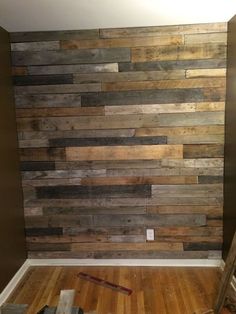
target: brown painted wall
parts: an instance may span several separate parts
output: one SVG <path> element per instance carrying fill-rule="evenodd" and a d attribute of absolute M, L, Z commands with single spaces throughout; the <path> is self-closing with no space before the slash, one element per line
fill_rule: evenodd
<path fill-rule="evenodd" d="M 226 53 L 226 23 L 212 24 L 57 32 L 11 33 L 19 139 L 21 150 L 22 170 L 25 199 L 26 227 L 29 256 L 39 258 L 89 258 L 213 258 L 221 256 L 222 234 L 222 201 L 225 81 Z M 155 241 L 146 243 L 145 228 L 155 228 Z"/>
<path fill-rule="evenodd" d="M 225 166 L 224 173 L 225 171 L 224 184 L 224 241 L 223 254 L 224 258 L 226 258 L 234 233 L 236 229 L 236 211 L 235 207 L 236 201 L 236 122 L 235 124 L 236 118 L 236 62 L 236 15 L 228 22 L 228 42 L 227 65 L 227 86 L 226 109 L 226 114 L 225 118 L 226 123 L 225 128 Z"/>
<path fill-rule="evenodd" d="M 0 185 L 0 269 L 0 292 L 13 276 L 18 269 L 26 259 L 26 255 L 24 231 L 24 219 L 23 208 L 22 191 L 19 167 L 19 160 L 17 144 L 17 139 L 14 102 L 11 74 L 10 51 L 9 35 L 4 29 L 0 28 L 0 172 L 1 176 Z"/>

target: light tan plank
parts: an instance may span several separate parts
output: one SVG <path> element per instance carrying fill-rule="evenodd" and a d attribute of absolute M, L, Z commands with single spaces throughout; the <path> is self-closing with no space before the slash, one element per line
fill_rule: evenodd
<path fill-rule="evenodd" d="M 118 146 L 108 147 L 104 146 L 98 147 L 66 147 L 66 157 L 67 161 L 80 160 L 124 160 L 122 159 L 131 160 L 141 159 L 148 160 L 152 159 L 173 158 L 183 158 L 183 145 L 170 145 L 172 146 L 164 145 L 142 145 L 140 146 Z"/>

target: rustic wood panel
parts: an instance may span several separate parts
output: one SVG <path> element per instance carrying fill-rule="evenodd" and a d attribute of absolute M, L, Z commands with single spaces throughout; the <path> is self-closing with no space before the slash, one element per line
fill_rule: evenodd
<path fill-rule="evenodd" d="M 172 46 L 152 47 L 140 47 L 131 49 L 131 61 L 134 62 L 159 61 L 157 60 L 182 60 L 201 59 L 222 58 L 226 57 L 226 44 L 207 44 L 195 45 Z M 16 60 L 15 65 L 23 65 L 25 64 Z"/>
<path fill-rule="evenodd" d="M 125 47 L 137 47 L 141 46 L 172 45 L 184 44 L 184 39 L 182 35 L 168 35 L 166 36 L 145 37 L 127 38 L 104 39 L 94 40 L 73 40 L 61 41 L 60 44 L 62 49 L 79 49 L 98 48 L 102 48 Z"/>
<path fill-rule="evenodd" d="M 15 97 L 25 210 L 26 229 L 29 257 L 42 258 L 220 258 L 222 237 L 223 191 L 222 187 L 223 165 L 226 57 L 226 22 L 205 24 L 96 30 L 17 33 L 12 34 L 12 59 L 15 88 Z M 146 228 L 153 228 L 155 232 L 155 242 L 146 242 Z"/>
<path fill-rule="evenodd" d="M 102 86 L 102 91 L 112 91 L 135 90 L 158 89 L 166 89 L 183 88 L 181 89 L 188 88 L 221 87 L 225 87 L 225 78 L 193 78 L 195 79 L 181 80 L 164 80 L 149 82 L 151 81 L 145 82 L 147 81 L 133 82 L 128 82 L 122 83 L 124 82 L 119 82 L 103 83 Z"/>
<path fill-rule="evenodd" d="M 169 71 L 138 71 L 124 72 L 104 73 L 80 74 L 74 74 L 74 81 L 75 83 L 98 82 L 122 82 L 122 81 L 127 83 L 127 81 L 151 81 L 167 79 L 167 80 L 172 79 L 178 79 L 185 78 L 185 71 L 183 70 L 171 70 Z"/>
<path fill-rule="evenodd" d="M 80 107 L 81 102 L 81 98 L 80 94 L 37 94 L 33 95 L 27 94 L 23 94 L 25 95 L 15 95 L 15 99 L 16 107 L 19 108 L 36 108 L 55 107 Z"/>
<path fill-rule="evenodd" d="M 118 72 L 118 63 L 102 63 L 100 64 L 83 64 L 63 65 L 37 66 L 29 66 L 27 67 L 29 75 L 41 75 L 60 74 L 65 74 L 86 73 L 100 73 L 107 72 L 111 73 L 114 72 Z M 21 68 L 25 68 L 23 67 L 14 67 L 13 69 Z M 19 74 L 22 75 L 24 74 Z"/>
<path fill-rule="evenodd" d="M 173 89 L 155 90 L 128 91 L 93 93 L 85 93 L 81 95 L 82 101 L 82 106 L 86 106 L 123 105 L 152 104 L 165 103 L 176 103 L 191 102 L 214 101 L 225 101 L 225 88 L 198 88 L 190 89 L 186 89 Z"/>
<path fill-rule="evenodd" d="M 183 25 L 167 26 L 160 26 L 142 27 L 124 28 L 108 29 L 104 29 L 100 30 L 100 34 L 101 38 L 112 38 L 129 37 L 152 36 L 157 36 L 161 34 L 165 35 L 166 34 L 179 34 L 208 33 L 225 32 L 227 28 L 227 23 L 204 23 L 202 24 Z"/>
<path fill-rule="evenodd" d="M 46 41 L 59 40 L 78 39 L 82 39 L 87 38 L 91 39 L 98 38 L 99 36 L 99 32 L 98 28 L 93 30 L 79 30 L 57 31 L 58 32 L 53 31 L 23 32 L 14 32 L 10 33 L 10 36 L 11 42 L 31 42 Z"/>
<path fill-rule="evenodd" d="M 79 160 L 121 160 L 125 158 L 126 160 L 143 159 L 151 159 L 174 158 L 183 158 L 183 149 L 182 145 L 174 145 L 170 146 L 166 145 L 157 145 L 159 146 L 151 145 L 144 145 L 140 146 L 120 146 L 108 147 L 104 146 L 98 147 L 66 147 L 66 158 L 68 161 Z"/>
<path fill-rule="evenodd" d="M 226 59 L 203 59 L 199 60 L 196 59 L 192 60 L 167 60 L 161 61 L 139 62 L 124 62 L 126 63 L 119 62 L 119 72 L 138 71 L 152 71 L 157 70 L 161 71 L 184 69 L 208 69 L 225 68 L 226 66 Z"/>
<path fill-rule="evenodd" d="M 19 51 L 12 52 L 12 61 L 13 65 L 17 66 L 28 65 L 50 65 L 63 64 L 86 63 L 126 62 L 130 60 L 130 48 L 107 48 L 105 49 L 84 49 L 76 51 L 72 50 L 62 51 L 42 51 L 39 55 L 32 52 L 24 51 L 25 52 Z"/>

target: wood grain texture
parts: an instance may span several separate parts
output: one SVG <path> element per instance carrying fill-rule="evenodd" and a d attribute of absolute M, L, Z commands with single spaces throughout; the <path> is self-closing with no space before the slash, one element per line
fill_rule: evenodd
<path fill-rule="evenodd" d="M 183 44 L 184 40 L 183 36 L 179 35 L 167 35 L 165 36 L 146 37 L 126 38 L 105 39 L 93 40 L 75 40 L 61 41 L 60 45 L 62 49 L 77 49 L 98 48 L 102 48 L 125 47 L 134 47 L 145 46 L 168 45 L 172 45 Z"/>
<path fill-rule="evenodd" d="M 173 145 L 169 148 L 168 145 L 157 145 L 159 146 L 151 145 L 144 145 L 140 146 L 126 146 L 102 147 L 83 147 L 79 148 L 73 147 L 66 147 L 66 158 L 68 161 L 79 160 L 122 160 L 125 158 L 126 160 L 143 159 L 151 159 L 174 158 L 183 158 L 183 149 L 182 145 Z"/>
<path fill-rule="evenodd" d="M 226 55 L 226 23 L 203 24 L 114 29 L 47 32 L 12 33 L 12 54 L 17 121 L 24 197 L 28 255 L 33 258 L 193 258 L 221 258 L 223 199 L 222 179 L 223 167 Z M 171 309 L 172 300 L 167 306 L 163 296 L 155 313 L 166 307 L 167 313 L 191 313 L 189 305 L 186 312 L 184 307 L 185 301 L 181 299 L 180 306 Z M 157 303 L 144 304 L 142 300 L 133 307 L 127 302 L 127 313 L 151 312 Z M 155 230 L 155 242 L 146 242 L 146 230 L 149 226 Z M 118 312 L 123 313 L 125 308 L 119 305 Z M 115 313 L 115 305 L 107 312 Z M 103 305 L 99 305 L 98 312 L 102 313 Z M 180 287 L 187 290 L 183 282 Z M 159 281 L 155 286 L 160 289 Z"/>
<path fill-rule="evenodd" d="M 63 267 L 32 267 L 28 272 L 23 280 L 7 301 L 11 303 L 30 304 L 28 314 L 34 314 L 45 305 L 46 301 L 49 306 L 56 306 L 59 296 L 58 290 L 65 289 L 77 289 L 74 305 L 79 306 L 85 310 L 85 313 L 93 314 L 98 313 L 102 314 L 111 313 L 118 314 L 123 312 L 128 313 L 146 314 L 149 313 L 153 314 L 159 311 L 164 314 L 171 313 L 181 314 L 184 313 L 194 313 L 198 314 L 209 311 L 213 306 L 221 273 L 219 269 L 213 268 L 177 268 L 133 267 L 71 267 L 67 268 Z M 76 276 L 80 271 L 91 275 L 129 288 L 133 290 L 132 295 L 128 297 L 124 295 L 111 290 L 80 279 Z M 169 289 L 167 291 L 165 284 L 168 284 Z"/>
<path fill-rule="evenodd" d="M 131 61 L 134 62 L 159 61 L 160 60 L 182 60 L 201 59 L 222 58 L 226 58 L 226 47 L 225 43 L 223 44 L 212 44 L 206 43 L 208 44 L 195 45 L 175 46 L 177 47 L 172 46 L 152 47 L 140 47 L 131 49 Z M 24 65 L 24 64 L 17 62 L 16 61 L 16 65 Z"/>

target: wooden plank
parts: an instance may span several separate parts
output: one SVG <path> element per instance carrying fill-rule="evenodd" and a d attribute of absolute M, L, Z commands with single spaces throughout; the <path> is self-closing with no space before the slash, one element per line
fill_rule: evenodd
<path fill-rule="evenodd" d="M 190 196 L 185 197 L 181 196 L 182 197 L 168 197 L 164 196 L 166 197 L 152 198 L 148 199 L 147 202 L 148 205 L 188 205 L 193 206 L 191 205 L 208 206 L 222 206 L 223 204 L 223 198 L 222 196 L 216 197 L 209 197 L 205 198 L 199 197 L 188 197 Z"/>
<path fill-rule="evenodd" d="M 193 102 L 194 103 L 182 103 L 158 104 L 142 105 L 110 106 L 105 106 L 105 115 L 112 115 L 116 114 L 120 115 L 133 114 L 139 114 L 160 113 L 171 113 L 186 112 L 205 111 L 209 112 L 210 111 L 224 111 L 225 107 L 225 102 L 201 102 L 197 103 Z"/>
<path fill-rule="evenodd" d="M 200 185 L 152 185 L 152 198 L 167 197 L 213 197 L 222 196 L 223 194 L 223 188 L 222 184 L 202 184 Z"/>
<path fill-rule="evenodd" d="M 54 215 L 90 215 L 97 214 L 101 215 L 106 214 L 119 215 L 119 214 L 123 215 L 130 214 L 145 214 L 146 210 L 146 206 L 118 206 L 110 207 L 98 206 L 88 207 L 78 206 L 66 207 L 60 206 L 62 207 L 43 207 L 43 214 L 47 216 Z M 131 235 L 144 235 L 144 228 L 138 228 L 134 227 L 130 228 L 110 228 L 108 227 L 104 229 L 96 229 L 90 230 L 82 228 L 72 228 L 68 227 L 63 229 L 63 234 L 67 234 L 71 236 L 80 234 L 95 235 L 93 234 L 100 235 Z"/>
<path fill-rule="evenodd" d="M 64 148 L 24 148 L 20 149 L 20 157 L 21 161 L 60 161 L 65 160 L 65 152 Z"/>
<path fill-rule="evenodd" d="M 164 113 L 159 115 L 160 120 L 157 126 L 187 126 L 208 125 L 223 125 L 224 123 L 224 113 L 222 112 L 191 112 L 189 113 L 178 113 L 164 114 Z"/>
<path fill-rule="evenodd" d="M 144 36 L 157 36 L 161 34 L 187 34 L 217 32 L 225 32 L 227 29 L 227 23 L 204 23 L 202 24 L 195 24 L 171 26 L 162 26 L 140 27 L 125 28 L 103 29 L 100 30 L 100 37 L 103 38 L 137 37 Z"/>
<path fill-rule="evenodd" d="M 51 85 L 21 86 L 17 86 L 14 88 L 15 92 L 16 95 L 33 94 L 68 94 L 72 93 L 89 92 L 96 92 L 101 91 L 101 84 L 99 83 L 91 83 L 86 84 L 67 84 Z"/>
<path fill-rule="evenodd" d="M 157 145 L 159 146 L 151 145 L 144 145 L 140 146 L 125 146 L 103 147 L 66 147 L 66 157 L 67 161 L 80 160 L 121 160 L 125 158 L 126 160 L 145 159 L 151 159 L 174 158 L 183 158 L 183 149 L 182 145 L 170 145 L 172 146 L 164 145 Z"/>
<path fill-rule="evenodd" d="M 11 51 L 35 51 L 52 50 L 56 50 L 60 49 L 60 46 L 59 41 L 41 41 L 37 42 L 33 41 L 34 42 L 30 42 L 12 43 L 11 46 Z"/>
<path fill-rule="evenodd" d="M 16 51 L 12 53 L 12 63 L 14 66 L 33 65 L 50 65 L 65 64 L 88 63 L 125 62 L 130 61 L 130 48 L 107 48 L 105 49 L 92 49 L 70 50 L 63 50 L 53 51 L 42 51 L 39 55 L 33 52 L 25 51 Z"/>
<path fill-rule="evenodd" d="M 28 76 L 25 75 L 21 76 L 17 76 L 13 77 L 13 84 L 16 86 L 23 86 L 42 85 L 47 85 L 66 84 L 73 84 L 73 78 L 72 74 L 61 74 L 63 75 L 57 74 L 59 75 L 38 75 L 32 76 L 28 75 Z"/>
<path fill-rule="evenodd" d="M 187 251 L 195 251 L 204 250 L 208 251 L 212 250 L 216 251 L 218 250 L 219 252 L 222 248 L 222 243 L 206 243 L 208 242 L 201 243 L 203 242 L 197 243 L 193 243 L 189 242 L 191 243 L 184 243 L 184 250 Z"/>
<path fill-rule="evenodd" d="M 60 45 L 62 49 L 74 49 L 103 48 L 126 47 L 132 47 L 164 45 L 176 45 L 184 43 L 184 39 L 182 35 L 165 35 L 167 36 L 160 35 L 162 36 L 149 37 L 127 38 L 106 39 L 88 40 L 73 40 L 61 41 Z"/>
<path fill-rule="evenodd" d="M 89 38 L 94 39 L 99 37 L 99 30 L 97 29 L 92 29 L 90 30 L 79 30 L 57 31 L 48 31 L 26 32 L 11 32 L 10 34 L 10 38 L 11 42 L 28 42 L 47 41 L 58 40 L 79 39 L 87 39 Z"/>
<path fill-rule="evenodd" d="M 26 186 L 36 187 L 47 186 L 58 186 L 65 185 L 69 186 L 80 185 L 81 183 L 81 179 L 79 178 L 67 178 L 63 179 L 63 178 L 61 179 L 44 179 L 24 180 L 22 181 L 23 187 Z"/>
<path fill-rule="evenodd" d="M 77 116 L 81 116 L 100 115 L 104 115 L 104 108 L 102 107 L 90 107 L 86 108 L 86 107 L 81 108 L 81 107 L 56 108 L 52 107 L 53 108 L 38 108 L 16 109 L 16 117 L 18 118 L 31 117 L 62 117 L 73 116 L 71 117 Z"/>
<path fill-rule="evenodd" d="M 215 89 L 207 88 L 194 88 L 192 89 L 188 88 L 186 89 L 172 89 L 156 90 L 134 91 L 107 92 L 93 93 L 85 93 L 81 95 L 82 101 L 82 106 L 99 106 L 110 105 L 108 106 L 117 105 L 129 105 L 146 104 L 171 103 L 196 102 L 219 101 L 225 101 L 225 89 L 219 88 L 213 88 Z"/>
<path fill-rule="evenodd" d="M 178 79 L 185 78 L 185 71 L 183 70 L 172 70 L 170 71 L 138 71 L 124 72 L 104 73 L 80 74 L 74 74 L 74 81 L 75 83 L 98 82 L 119 82 L 123 81 L 127 83 L 127 81 L 147 81 L 171 79 Z"/>
<path fill-rule="evenodd" d="M 11 304 L 5 303 L 7 304 L 3 304 L 0 309 L 1 314 L 22 314 L 26 313 L 28 306 L 29 305 L 23 304 Z"/>
<path fill-rule="evenodd" d="M 177 80 L 173 79 L 169 80 L 149 81 L 145 81 L 131 82 L 133 81 L 125 82 L 118 82 L 102 83 L 102 91 L 122 91 L 135 90 L 158 89 L 173 89 L 178 88 L 176 89 L 193 88 L 204 88 L 211 87 L 209 88 L 216 87 L 225 88 L 226 81 L 225 78 L 195 78 L 191 79 Z"/>
<path fill-rule="evenodd" d="M 62 74 L 83 73 L 107 73 L 118 72 L 118 63 L 101 63 L 99 64 L 83 64 L 63 65 L 65 64 L 59 65 L 55 65 L 47 66 L 43 65 L 39 66 L 29 66 L 27 67 L 29 75 L 41 75 L 58 74 Z"/>
<path fill-rule="evenodd" d="M 17 109 L 18 108 L 36 108 L 55 107 L 80 107 L 81 101 L 81 96 L 78 94 L 36 94 L 30 95 L 24 94 L 26 95 L 15 95 L 15 100 Z"/>
<path fill-rule="evenodd" d="M 95 252 L 102 251 L 125 251 L 134 250 L 141 251 L 139 250 L 146 251 L 155 251 L 153 250 L 160 251 L 183 251 L 183 244 L 181 243 L 152 243 L 147 243 L 95 243 L 79 243 L 81 244 L 73 243 L 72 246 L 72 252 L 75 251 L 97 251 Z"/>
<path fill-rule="evenodd" d="M 163 159 L 161 162 L 161 167 L 166 167 L 183 168 L 187 167 L 186 168 L 190 167 L 191 168 L 223 168 L 223 158 L 200 158 L 198 159 L 182 159 L 184 160 L 176 159 Z"/>
<path fill-rule="evenodd" d="M 92 226 L 92 216 L 88 215 L 60 215 L 56 216 L 52 216 L 48 217 L 42 216 L 27 216 L 25 217 L 26 221 L 26 228 L 38 228 L 43 227 L 41 228 L 54 227 L 63 227 L 61 228 L 68 227 L 77 227 L 75 226 L 87 227 L 87 228 Z"/>
<path fill-rule="evenodd" d="M 203 102 L 201 103 L 196 103 L 196 111 L 225 111 L 225 102 Z"/>
<path fill-rule="evenodd" d="M 48 139 L 59 138 L 57 137 L 64 138 L 72 138 L 79 137 L 77 138 L 104 137 L 130 137 L 134 136 L 135 130 L 133 129 L 105 129 L 103 130 L 83 130 L 51 131 L 45 131 L 39 132 L 35 131 L 25 132 L 19 132 L 18 135 L 20 140 L 36 140 L 39 138 L 47 140 Z"/>
<path fill-rule="evenodd" d="M 139 177 L 135 176 L 131 177 L 127 177 L 123 176 L 124 177 L 105 177 L 95 178 L 91 177 L 83 178 L 81 181 L 81 185 L 125 185 L 136 184 L 134 185 L 141 184 L 193 184 L 197 184 L 199 179 L 195 176 L 185 176 L 187 177 L 181 176 L 155 176 L 145 177 L 141 176 Z"/>
<path fill-rule="evenodd" d="M 194 135 L 192 136 L 184 136 L 180 138 L 179 136 L 169 136 L 168 139 L 168 144 L 224 144 L 224 135 Z"/>
<path fill-rule="evenodd" d="M 124 197 L 133 198 L 137 197 L 144 198 L 151 196 L 151 185 L 128 185 L 124 186 L 120 185 L 100 186 L 81 186 L 77 185 L 77 186 L 73 185 L 69 186 L 62 185 L 60 186 L 44 186 L 36 187 L 36 191 L 38 199 L 67 199 L 94 198 L 100 198 L 109 197 L 113 198 L 118 197 Z"/>
<path fill-rule="evenodd" d="M 172 237 L 178 236 L 189 237 L 208 237 L 208 240 L 208 241 L 212 241 L 209 237 L 214 236 L 222 236 L 224 230 L 220 227 L 207 227 L 201 226 L 203 227 L 160 227 L 156 230 L 157 232 L 157 237 L 161 237 L 165 236 Z"/>
<path fill-rule="evenodd" d="M 66 179 L 81 178 L 89 176 L 95 177 L 99 176 L 104 177 L 105 174 L 106 176 L 106 169 L 99 169 L 95 170 L 91 169 L 75 169 L 77 170 L 70 169 L 66 169 L 68 170 L 44 171 L 23 171 L 22 176 L 23 180 L 27 180 L 52 179 Z"/>
<path fill-rule="evenodd" d="M 56 162 L 56 169 L 59 170 L 72 170 L 79 169 L 84 170 L 103 169 L 107 169 L 105 170 L 114 169 L 132 169 L 130 168 L 139 169 L 145 168 L 147 169 L 152 168 L 150 169 L 160 168 L 161 162 L 161 160 L 132 160 L 128 161 L 124 160 L 119 160 L 121 161 L 72 161 L 68 163 L 69 162 Z"/>
<path fill-rule="evenodd" d="M 190 145 L 184 145 L 184 158 L 218 158 L 223 157 L 224 153 L 224 146 L 221 144 L 192 144 L 194 145 L 188 144 Z"/>
<path fill-rule="evenodd" d="M 226 43 L 227 41 L 227 34 L 226 32 L 222 32 L 216 33 L 212 32 L 214 33 L 196 34 L 187 34 L 184 36 L 185 44 L 195 44 L 210 43 L 208 42 L 215 43 L 219 42 L 223 43 Z"/>
<path fill-rule="evenodd" d="M 63 229 L 61 228 L 40 228 L 34 227 L 36 228 L 27 228 L 26 231 L 26 236 L 29 237 L 49 236 L 58 235 L 56 236 L 63 235 Z"/>
<path fill-rule="evenodd" d="M 37 140 L 19 140 L 18 145 L 19 143 L 19 148 L 29 148 L 36 147 L 34 148 L 39 147 L 49 147 L 49 141 L 45 139 L 41 139 Z"/>
<path fill-rule="evenodd" d="M 226 44 L 212 44 L 206 43 L 208 44 L 190 45 L 177 46 L 147 47 L 143 47 L 131 48 L 131 62 L 144 62 L 164 60 L 186 60 L 197 59 L 226 58 Z M 25 64 L 16 60 L 14 65 L 23 65 Z"/>
<path fill-rule="evenodd" d="M 114 219 L 114 215 L 103 215 L 103 219 L 98 215 L 94 215 L 94 225 L 99 227 L 106 226 L 132 226 L 130 225 L 142 226 L 144 225 L 148 227 L 155 226 L 155 227 L 160 226 L 204 226 L 206 223 L 206 219 L 205 215 L 197 214 L 193 214 L 189 215 L 185 214 L 174 215 L 168 214 L 164 215 L 154 214 L 148 214 L 146 215 L 117 215 Z"/>
<path fill-rule="evenodd" d="M 40 171 L 51 170 L 55 170 L 55 162 L 53 161 L 46 161 L 42 162 L 38 161 L 38 162 L 23 161 L 20 163 L 20 167 L 21 171 Z"/>
<path fill-rule="evenodd" d="M 162 113 L 167 113 L 188 112 L 192 112 L 196 111 L 196 103 L 178 103 L 174 104 L 163 104 L 137 105 L 133 105 L 109 106 L 105 106 L 105 115 L 118 115 L 137 114 L 141 114 Z"/>
<path fill-rule="evenodd" d="M 28 71 L 27 67 L 12 67 L 12 75 L 15 76 L 19 76 L 17 75 L 21 76 L 24 75 L 28 75 Z"/>
<path fill-rule="evenodd" d="M 224 177 L 222 176 L 199 176 L 198 179 L 198 183 L 201 184 L 208 184 L 223 183 L 223 181 Z"/>
<path fill-rule="evenodd" d="M 60 295 L 59 302 L 56 310 L 56 314 L 72 314 L 72 308 L 75 296 L 75 290 L 61 290 Z"/>
<path fill-rule="evenodd" d="M 214 59 L 203 59 L 197 60 L 199 59 L 187 60 L 171 60 L 157 61 L 130 63 L 132 62 L 119 63 L 119 71 L 121 72 L 136 71 L 152 71 L 156 70 L 161 71 L 173 70 L 184 69 L 188 70 L 189 69 L 208 69 L 213 68 L 211 69 L 220 68 L 226 68 L 226 59 L 216 59 L 212 58 Z"/>
<path fill-rule="evenodd" d="M 162 122 L 159 114 L 151 114 L 143 115 L 139 115 L 115 116 L 90 116 L 68 117 L 67 118 L 63 117 L 35 118 L 21 118 L 17 120 L 18 131 L 54 131 L 87 130 L 114 129 L 124 129 L 144 127 L 154 127 L 160 124 L 164 124 L 164 121 Z M 219 124 L 222 119 L 222 113 L 205 113 L 201 112 L 194 115 L 190 115 L 188 121 L 190 126 L 192 121 L 196 121 L 200 124 L 207 123 L 206 119 Z M 185 124 L 184 119 L 184 115 L 176 117 L 173 113 L 171 116 L 167 115 L 163 117 L 168 124 L 173 123 L 175 126 L 175 118 L 179 117 L 178 122 L 180 124 Z M 56 133 L 56 137 L 58 137 Z"/>
<path fill-rule="evenodd" d="M 151 145 L 166 144 L 167 142 L 167 137 L 163 136 L 158 136 L 156 137 L 117 137 L 101 138 L 103 137 L 97 138 L 60 138 L 50 139 L 49 142 L 49 146 L 52 147 L 77 147 L 100 146 L 117 146 L 144 145 Z"/>
<path fill-rule="evenodd" d="M 188 206 L 190 205 L 185 206 L 167 205 L 155 205 L 153 206 L 147 206 L 147 211 L 148 213 L 165 214 L 190 214 L 188 213 L 197 214 L 205 214 L 208 216 L 218 216 L 218 217 L 223 215 L 223 207 L 221 206 L 204 206 L 196 205 Z"/>
<path fill-rule="evenodd" d="M 214 77 L 225 77 L 226 75 L 226 69 L 224 68 L 217 68 L 213 69 L 190 69 L 186 70 L 186 78 L 197 78 Z"/>
<path fill-rule="evenodd" d="M 135 130 L 135 136 L 157 136 L 161 135 L 172 136 L 177 135 L 181 136 L 204 135 L 223 135 L 224 133 L 224 126 L 222 125 L 205 125 L 203 126 L 196 126 L 176 127 L 146 128 L 139 128 Z"/>

